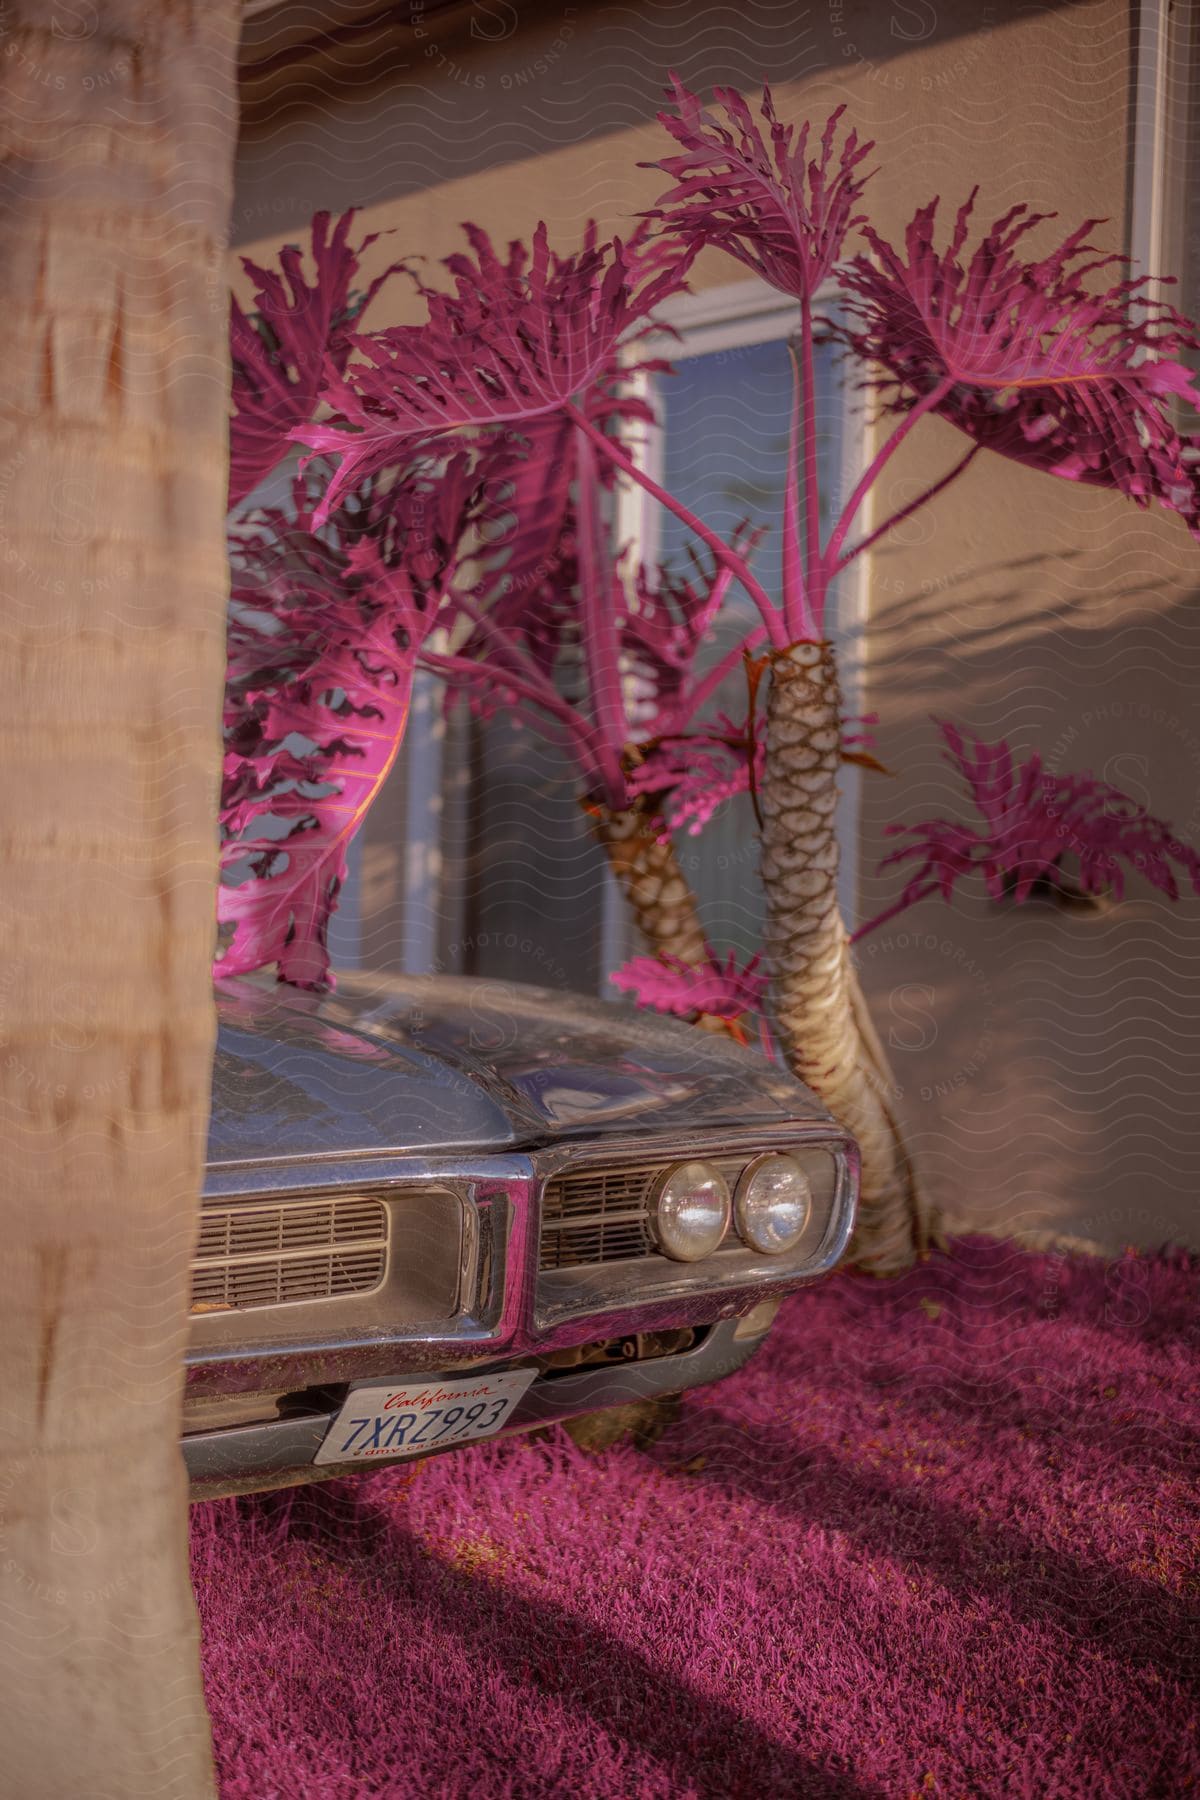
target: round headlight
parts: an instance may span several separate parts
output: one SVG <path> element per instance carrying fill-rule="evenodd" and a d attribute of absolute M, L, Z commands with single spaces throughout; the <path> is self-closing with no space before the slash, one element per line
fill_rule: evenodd
<path fill-rule="evenodd" d="M 658 1183 L 651 1203 L 650 1216 L 655 1239 L 662 1252 L 673 1259 L 690 1262 L 705 1258 L 716 1249 L 728 1229 L 731 1207 L 727 1183 L 718 1169 L 703 1161 L 692 1161 L 675 1166 Z"/>
<path fill-rule="evenodd" d="M 808 1178 L 801 1163 L 794 1156 L 780 1154 L 762 1156 L 744 1170 L 737 1184 L 735 1203 L 735 1221 L 740 1236 L 752 1248 L 765 1254 L 780 1254 L 794 1247 L 803 1234 L 812 1212 L 812 1194 Z"/>

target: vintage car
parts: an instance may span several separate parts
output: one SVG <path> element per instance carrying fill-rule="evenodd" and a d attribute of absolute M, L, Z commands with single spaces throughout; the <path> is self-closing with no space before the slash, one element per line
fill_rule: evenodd
<path fill-rule="evenodd" d="M 276 1487 L 396 1461 L 682 1391 L 731 1373 L 761 1344 L 783 1295 L 833 1268 L 848 1242 L 858 1191 L 857 1147 L 805 1088 L 755 1052 L 682 1023 L 538 988 L 436 977 L 412 979 L 343 977 L 336 995 L 319 996 L 245 979 L 219 985 L 220 1028 L 201 1225 L 195 1258 L 183 1445 L 194 1497 Z"/>

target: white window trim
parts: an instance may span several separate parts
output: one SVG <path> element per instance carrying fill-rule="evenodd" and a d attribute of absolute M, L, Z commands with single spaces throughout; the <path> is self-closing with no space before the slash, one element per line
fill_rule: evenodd
<path fill-rule="evenodd" d="M 653 348 L 660 347 L 675 360 L 724 349 L 745 347 L 786 336 L 800 325 L 800 311 L 797 303 L 759 279 L 752 278 L 679 296 L 660 307 L 657 316 L 682 335 L 678 342 L 665 333 L 643 341 Z M 827 297 L 833 299 L 834 290 L 830 286 Z"/>
<path fill-rule="evenodd" d="M 1145 291 L 1147 301 L 1159 301 L 1167 237 L 1166 198 L 1168 183 L 1167 155 L 1173 38 L 1171 0 L 1140 0 L 1135 10 L 1133 157 L 1129 250 L 1134 266 L 1131 273 L 1155 278 Z"/>

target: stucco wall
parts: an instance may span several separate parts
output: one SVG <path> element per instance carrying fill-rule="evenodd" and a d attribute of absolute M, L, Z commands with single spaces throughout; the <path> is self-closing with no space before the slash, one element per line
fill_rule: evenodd
<path fill-rule="evenodd" d="M 653 116 L 664 70 L 674 65 L 696 87 L 728 80 L 748 91 L 765 72 L 785 113 L 821 112 L 844 99 L 859 130 L 879 140 L 871 212 L 891 232 L 933 192 L 954 203 L 977 181 L 985 220 L 1025 198 L 1073 223 L 1100 215 L 1118 248 L 1128 240 L 1133 78 L 1130 9 L 1111 0 L 1056 7 L 890 0 L 805 7 L 756 0 L 731 8 L 665 4 L 500 6 L 493 0 L 394 34 L 341 70 L 306 70 L 307 106 L 289 110 L 288 90 L 256 91 L 240 158 L 234 229 L 242 246 L 272 247 L 319 206 L 365 205 L 367 224 L 395 228 L 386 250 L 442 255 L 456 246 L 458 220 L 478 218 L 499 238 L 525 233 L 539 216 L 568 243 L 586 216 L 618 229 L 662 187 L 637 161 L 663 152 Z M 1097 916 L 929 903 L 863 946 L 862 975 L 896 1067 L 924 1181 L 956 1225 L 1060 1233 L 1112 1246 L 1200 1240 L 1192 1188 L 1200 1161 L 1197 900 L 1172 910 L 1141 892 L 1117 910 Z M 1094 767 L 1200 841 L 1199 640 L 1195 548 L 1181 524 L 982 458 L 956 488 L 872 562 L 866 702 L 880 713 L 879 754 L 895 775 L 865 784 L 861 832 L 861 917 L 883 906 L 895 883 L 873 875 L 886 821 L 953 813 L 963 804 L 940 758 L 930 713 L 949 713 L 983 735 L 1042 750 L 1052 768 Z M 936 423 L 921 431 L 888 483 L 897 498 L 949 465 L 959 440 Z M 698 268 L 699 284 L 735 279 L 738 269 L 710 256 Z"/>

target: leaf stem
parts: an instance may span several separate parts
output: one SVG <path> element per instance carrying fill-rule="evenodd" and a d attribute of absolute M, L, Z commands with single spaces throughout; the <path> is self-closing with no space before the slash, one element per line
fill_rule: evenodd
<path fill-rule="evenodd" d="M 803 431 L 802 476 L 805 510 L 805 555 L 807 578 L 802 594 L 805 630 L 793 636 L 806 635 L 816 639 L 822 631 L 827 581 L 820 543 L 820 508 L 812 317 L 810 300 L 804 298 L 801 312 L 801 362 L 797 377 L 798 385 L 797 402 L 801 407 Z"/>
<path fill-rule="evenodd" d="M 869 549 L 881 538 L 937 496 L 961 474 L 981 451 L 982 445 L 974 444 L 967 452 L 947 473 L 845 552 L 832 572 L 835 576 L 845 569 L 855 558 Z"/>
<path fill-rule="evenodd" d="M 882 912 L 858 927 L 848 936 L 851 945 L 897 916 L 902 912 L 938 891 L 938 885 L 935 880 L 914 891 L 906 890 L 896 902 Z"/>
<path fill-rule="evenodd" d="M 789 340 L 788 351 L 792 372 L 792 390 L 787 453 L 787 471 L 783 501 L 782 538 L 783 609 L 789 637 L 798 637 L 812 618 L 807 596 L 800 520 L 801 502 L 800 486 L 801 428 L 801 371 L 793 345 Z"/>
<path fill-rule="evenodd" d="M 758 626 L 737 643 L 703 678 L 692 691 L 687 700 L 687 716 L 693 718 L 731 672 L 742 665 L 745 654 L 758 647 L 766 634 L 764 627 Z"/>
<path fill-rule="evenodd" d="M 486 663 L 456 654 L 425 649 L 419 654 L 422 665 L 444 678 L 453 677 L 481 687 L 507 688 L 549 713 L 566 727 L 586 776 L 590 779 L 599 777 L 599 767 L 589 728 L 578 712 L 552 690 L 549 695 L 519 674 L 507 669 L 497 670 Z"/>
<path fill-rule="evenodd" d="M 766 591 L 751 572 L 747 563 L 715 532 L 636 464 L 614 441 L 596 427 L 572 403 L 564 407 L 567 414 L 605 456 L 675 516 L 707 546 L 724 566 L 728 567 L 757 607 L 773 645 L 778 648 L 786 648 L 786 631 L 782 615 Z"/>
<path fill-rule="evenodd" d="M 826 570 L 836 568 L 842 548 L 854 518 L 871 487 L 919 420 L 941 403 L 954 385 L 951 379 L 943 378 L 914 404 L 885 441 L 861 477 L 844 509 L 825 550 L 823 560 Z"/>
<path fill-rule="evenodd" d="M 578 554 L 582 619 L 592 706 L 608 804 L 618 809 L 627 803 L 627 790 L 619 759 L 628 734 L 622 686 L 610 564 L 599 514 L 600 485 L 594 449 L 587 437 L 577 434 L 576 451 Z"/>

